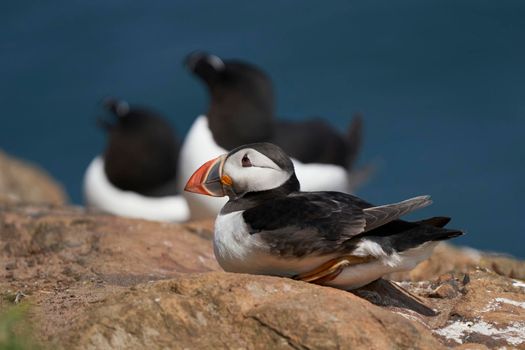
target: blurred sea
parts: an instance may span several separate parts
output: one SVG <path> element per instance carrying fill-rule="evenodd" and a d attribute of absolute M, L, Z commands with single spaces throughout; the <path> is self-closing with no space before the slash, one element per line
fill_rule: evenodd
<path fill-rule="evenodd" d="M 182 59 L 192 50 L 203 49 L 224 57 L 242 58 L 260 65 L 272 76 L 276 86 L 279 115 L 295 119 L 316 115 L 323 116 L 342 129 L 346 127 L 353 113 L 359 111 L 365 116 L 366 138 L 361 160 L 379 160 L 380 168 L 374 179 L 357 194 L 373 202 L 386 203 L 421 194 L 432 194 L 435 204 L 414 216 L 451 215 L 453 219 L 451 226 L 465 229 L 469 233 L 455 242 L 486 250 L 503 251 L 525 258 L 525 211 L 522 201 L 525 194 L 525 4 L 522 0 L 405 1 L 282 1 L 248 2 L 244 1 L 71 1 L 23 1 L 3 3 L 0 14 L 0 149 L 40 164 L 64 184 L 74 202 L 82 203 L 81 180 L 87 163 L 104 148 L 104 137 L 93 121 L 102 113 L 99 103 L 104 96 L 113 95 L 134 103 L 154 107 L 170 119 L 182 136 L 197 115 L 204 112 L 207 98 L 204 88 L 182 68 Z"/>

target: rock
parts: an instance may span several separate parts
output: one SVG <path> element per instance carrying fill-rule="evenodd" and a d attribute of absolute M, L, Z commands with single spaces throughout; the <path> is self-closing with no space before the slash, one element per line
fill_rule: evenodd
<path fill-rule="evenodd" d="M 453 285 L 446 283 L 445 283 L 436 288 L 430 295 L 429 293 L 429 297 L 434 298 L 452 298 L 456 296 L 457 292 Z"/>
<path fill-rule="evenodd" d="M 227 273 L 221 271 L 213 256 L 211 222 L 175 224 L 120 218 L 71 207 L 51 207 L 39 205 L 4 206 L 0 210 L 0 293 L 0 309 L 29 306 L 33 334 L 38 342 L 53 348 L 71 349 L 218 348 L 272 349 L 343 348 L 396 348 L 437 349 L 454 346 L 460 349 L 511 348 L 525 349 L 525 283 L 502 275 L 518 272 L 522 262 L 514 260 L 498 261 L 498 269 L 476 266 L 476 261 L 483 265 L 484 253 L 474 260 L 471 252 L 449 246 L 437 249 L 436 255 L 447 260 L 432 257 L 430 262 L 413 273 L 396 276 L 408 279 L 395 285 L 379 281 L 353 293 L 281 278 Z"/>
<path fill-rule="evenodd" d="M 450 303 L 444 310 L 449 310 L 446 322 L 434 328 L 434 333 L 443 339 L 445 345 L 454 345 L 466 343 L 481 343 L 491 348 L 512 347 L 525 349 L 525 286 L 522 282 L 510 279 L 496 274 L 480 270 L 471 273 L 471 281 L 464 286 L 463 292 L 458 298 L 446 300 Z"/>
<path fill-rule="evenodd" d="M 215 272 L 214 273 L 187 275 L 177 279 L 157 282 L 139 286 L 133 291 L 116 295 L 102 303 L 88 309 L 89 315 L 78 330 L 79 334 L 59 334 L 66 348 L 111 348 L 142 349 L 151 344 L 163 348 L 193 349 L 214 348 L 270 349 L 369 348 L 376 349 L 399 348 L 439 349 L 443 347 L 427 329 L 400 316 L 372 305 L 350 293 L 281 278 L 262 276 L 253 276 Z"/>
<path fill-rule="evenodd" d="M 468 343 L 454 347 L 455 350 L 485 350 L 490 349 L 486 346 L 481 344 L 469 343 Z"/>
<path fill-rule="evenodd" d="M 505 276 L 512 278 L 518 279 L 525 280 L 525 261 L 519 261 L 511 257 L 492 253 L 494 254 L 482 254 L 478 263 L 479 266 L 484 267 L 493 271 L 500 275 Z"/>
<path fill-rule="evenodd" d="M 435 316 L 426 316 L 421 313 L 416 313 L 409 308 L 389 299 L 389 296 L 384 294 L 374 296 L 374 303 L 385 307 L 407 318 L 424 324 L 437 337 L 441 340 L 443 344 L 451 347 L 458 346 L 463 349 L 480 348 L 512 348 L 525 349 L 525 283 L 505 277 L 484 269 L 470 269 L 469 278 L 465 279 L 465 274 L 457 272 L 442 275 L 432 281 L 404 282 L 399 284 L 415 295 L 427 305 L 432 307 L 439 313 Z M 436 292 L 444 288 L 448 291 L 450 286 L 455 293 L 443 293 L 436 299 Z"/>
<path fill-rule="evenodd" d="M 0 150 L 0 203 L 37 203 L 62 204 L 66 202 L 67 198 L 62 187 L 56 182 L 43 170 L 34 165 L 25 162 L 11 157 Z"/>
<path fill-rule="evenodd" d="M 18 206 L 7 209 L 0 209 L 0 260 L 1 264 L 0 279 L 5 278 L 7 273 L 12 273 L 11 279 L 15 281 L 38 281 L 41 289 L 43 283 L 52 285 L 57 281 L 63 284 L 95 280 L 116 285 L 127 286 L 147 281 L 172 277 L 180 273 L 201 272 L 218 270 L 209 239 L 202 238 L 194 226 L 127 219 L 98 213 L 88 213 L 80 208 L 68 207 L 52 208 L 34 205 L 29 205 L 22 207 Z"/>
<path fill-rule="evenodd" d="M 389 278 L 399 281 L 422 281 L 430 279 L 450 271 L 463 272 L 467 272 L 470 268 L 480 267 L 488 269 L 500 275 L 518 279 L 525 280 L 525 261 L 517 260 L 511 257 L 500 254 L 486 253 L 470 248 L 459 248 L 446 243 L 441 243 L 435 250 L 433 255 L 427 260 L 423 262 L 411 271 L 391 274 Z"/>

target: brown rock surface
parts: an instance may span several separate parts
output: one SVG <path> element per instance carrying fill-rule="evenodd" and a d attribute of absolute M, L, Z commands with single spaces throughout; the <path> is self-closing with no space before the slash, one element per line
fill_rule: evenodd
<path fill-rule="evenodd" d="M 9 156 L 0 150 L 0 203 L 36 203 L 63 204 L 68 200 L 62 187 L 56 182 L 43 170 L 36 166 Z"/>
<path fill-rule="evenodd" d="M 499 348 L 509 346 L 525 349 L 525 283 L 495 274 L 479 270 L 469 275 L 470 281 L 462 286 L 460 296 L 454 299 L 446 300 L 449 304 L 446 309 L 450 306 L 450 313 L 446 323 L 435 329 L 435 333 L 443 338 L 447 345 L 454 345 L 458 343 L 481 343 L 493 348 Z"/>
<path fill-rule="evenodd" d="M 117 348 L 186 348 L 190 349 L 219 348 L 273 349 L 392 348 L 438 349 L 447 346 L 457 346 L 463 349 L 513 347 L 525 349 L 525 283 L 505 276 L 515 274 L 524 263 L 513 260 L 498 261 L 498 265 L 485 265 L 485 255 L 448 246 L 439 249 L 429 262 L 409 274 L 396 276 L 410 279 L 400 284 L 440 313 L 436 316 L 425 316 L 414 311 L 394 294 L 376 284 L 352 293 L 275 277 L 222 273 L 213 256 L 210 223 L 170 224 L 120 218 L 85 211 L 81 208 L 28 205 L 0 207 L 0 293 L 0 309 L 11 308 L 17 295 L 22 304 L 28 305 L 37 340 L 52 347 L 68 349 Z"/>
<path fill-rule="evenodd" d="M 465 272 L 474 267 L 483 267 L 503 276 L 518 279 L 525 280 L 525 261 L 521 261 L 505 255 L 492 253 L 484 253 L 471 248 L 459 247 L 455 247 L 446 243 L 441 243 L 435 250 L 433 255 L 427 260 L 418 265 L 416 268 L 408 272 L 391 274 L 389 277 L 395 280 L 399 280 L 422 281 L 431 279 L 450 271 Z"/>
<path fill-rule="evenodd" d="M 141 285 L 128 292 L 114 296 L 101 305 L 90 308 L 88 319 L 78 331 L 83 335 L 79 342 L 82 348 L 109 348 L 116 347 L 141 349 L 150 344 L 160 347 L 197 349 L 210 348 L 275 349 L 364 348 L 373 349 L 406 348 L 438 349 L 442 346 L 427 329 L 396 314 L 372 305 L 366 301 L 346 292 L 275 277 L 239 275 L 216 272 L 189 275 L 176 279 Z M 70 336 L 66 343 L 72 346 L 78 342 L 77 336 Z"/>

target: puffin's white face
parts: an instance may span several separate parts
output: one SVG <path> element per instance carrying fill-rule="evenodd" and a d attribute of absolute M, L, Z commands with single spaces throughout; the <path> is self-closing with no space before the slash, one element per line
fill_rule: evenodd
<path fill-rule="evenodd" d="M 292 161 L 278 146 L 268 143 L 255 143 L 240 147 L 227 154 L 222 155 L 203 164 L 189 179 L 185 187 L 186 191 L 212 196 L 238 198 L 248 193 L 266 191 L 278 188 L 284 185 L 286 192 L 299 191 L 299 184 L 294 174 L 294 167 Z M 286 187 L 287 181 L 291 180 L 293 174 L 294 178 Z"/>
<path fill-rule="evenodd" d="M 230 178 L 232 183 L 231 185 L 235 192 L 239 195 L 249 192 L 253 192 L 270 190 L 279 187 L 289 179 L 292 174 L 288 171 L 284 170 L 268 157 L 254 149 L 250 148 L 243 148 L 226 158 L 223 166 L 222 177 L 226 176 Z"/>

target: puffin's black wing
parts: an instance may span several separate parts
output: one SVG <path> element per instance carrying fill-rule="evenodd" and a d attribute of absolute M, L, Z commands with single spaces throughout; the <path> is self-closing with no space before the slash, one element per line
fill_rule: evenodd
<path fill-rule="evenodd" d="M 337 192 L 311 192 L 307 193 L 298 193 L 268 201 L 244 211 L 243 217 L 251 234 L 258 234 L 263 241 L 282 256 L 294 256 L 298 257 L 308 254 L 317 254 L 332 253 L 342 249 L 342 243 L 358 235 L 396 219 L 413 210 L 430 204 L 430 199 L 426 197 L 418 197 L 402 202 L 385 206 L 375 207 L 357 197 Z"/>

